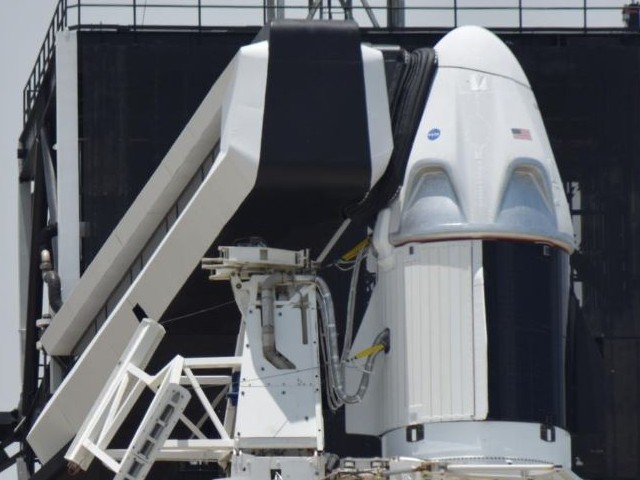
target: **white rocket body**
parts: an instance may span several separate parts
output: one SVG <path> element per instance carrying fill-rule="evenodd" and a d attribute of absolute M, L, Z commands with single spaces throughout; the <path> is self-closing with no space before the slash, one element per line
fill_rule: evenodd
<path fill-rule="evenodd" d="M 496 421 L 490 412 L 489 349 L 482 242 L 504 241 L 543 244 L 561 252 L 564 268 L 561 307 L 566 317 L 569 272 L 566 257 L 574 248 L 573 230 L 567 201 L 534 95 L 522 69 L 509 49 L 491 33 L 478 27 L 465 27 L 453 31 L 437 43 L 438 69 L 409 159 L 404 183 L 395 201 L 378 216 L 368 268 L 377 274 L 377 284 L 352 350 L 364 349 L 378 330 L 390 328 L 391 348 L 373 377 L 368 394 L 360 404 L 347 406 L 347 432 L 382 436 L 383 455 L 438 459 L 466 457 L 516 459 L 531 459 L 571 467 L 570 435 L 562 428 L 553 428 L 553 436 L 538 422 Z M 358 373 L 350 372 L 353 383 Z"/>

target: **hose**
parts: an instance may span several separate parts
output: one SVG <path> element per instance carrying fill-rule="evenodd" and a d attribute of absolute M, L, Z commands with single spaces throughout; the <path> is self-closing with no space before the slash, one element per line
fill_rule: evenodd
<path fill-rule="evenodd" d="M 43 281 L 48 285 L 48 293 L 49 303 L 53 313 L 57 313 L 59 311 L 63 304 L 61 296 L 61 281 L 59 275 L 53 268 L 50 251 L 44 248 L 41 252 L 41 262 L 40 267 L 42 274 Z"/>
<path fill-rule="evenodd" d="M 338 338 L 333 300 L 328 285 L 321 277 L 315 277 L 314 281 L 319 295 L 319 307 L 321 319 L 321 325 L 324 338 L 323 349 L 327 366 L 327 389 L 329 406 L 334 412 L 344 404 L 352 404 L 360 402 L 364 396 L 369 386 L 369 377 L 372 372 L 377 358 L 382 350 L 377 351 L 372 355 L 368 357 L 356 394 L 348 394 L 345 390 L 344 362 L 340 358 L 338 351 Z M 385 329 L 376 336 L 373 345 L 382 344 L 386 353 L 389 348 L 389 329 Z"/>
<path fill-rule="evenodd" d="M 346 361 L 351 350 L 354 326 L 355 308 L 357 289 L 361 262 L 365 257 L 369 249 L 365 247 L 358 252 L 352 272 L 347 307 L 347 313 L 345 331 L 345 335 L 341 359 L 342 362 Z"/>

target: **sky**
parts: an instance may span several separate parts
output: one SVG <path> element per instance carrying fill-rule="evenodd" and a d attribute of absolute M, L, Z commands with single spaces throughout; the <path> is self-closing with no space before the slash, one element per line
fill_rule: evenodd
<path fill-rule="evenodd" d="M 22 125 L 22 90 L 32 68 L 52 15 L 57 0 L 0 0 L 0 110 L 0 198 L 0 336 L 2 343 L 0 347 L 0 411 L 12 410 L 18 405 L 20 386 L 18 319 L 18 293 L 17 178 L 18 173 L 16 153 L 18 139 Z M 558 26 L 581 26 L 580 13 L 555 11 L 532 11 L 525 15 L 525 26 L 541 25 Z M 467 12 L 460 13 L 460 23 L 476 23 L 488 26 L 513 26 L 518 14 L 503 12 Z M 145 23 L 193 23 L 193 13 L 187 10 L 166 20 L 166 9 L 149 9 L 140 12 Z M 406 22 L 411 26 L 425 26 L 451 22 L 451 14 L 433 11 L 420 13 L 413 12 Z M 591 26 L 621 26 L 620 11 L 600 11 L 588 14 Z M 563 6 L 581 7 L 584 0 L 523 0 L 523 5 L 536 7 Z M 513 6 L 518 4 L 518 0 L 458 0 L 459 5 L 465 7 L 484 5 Z M 96 23 L 103 19 L 105 23 L 127 23 L 128 12 L 111 11 L 112 18 L 96 17 Z M 623 0 L 588 0 L 588 5 L 596 7 L 618 7 L 627 2 Z M 436 5 L 450 5 L 450 1 L 405 0 L 407 6 Z M 221 11 L 216 20 L 229 19 L 228 24 L 241 24 L 249 21 Z M 0 480 L 13 480 L 16 474 L 8 471 L 0 475 Z M 236 0 L 232 3 L 259 4 L 263 0 Z M 288 4 L 305 5 L 308 0 L 289 0 Z M 383 5 L 385 0 L 369 0 L 372 5 Z M 165 0 L 149 0 L 149 4 L 161 3 Z M 215 3 L 215 0 L 204 0 L 202 4 Z M 221 3 L 231 4 L 233 0 L 228 0 Z M 138 4 L 148 3 L 143 0 L 138 0 Z M 354 0 L 354 6 L 360 1 Z"/>
<path fill-rule="evenodd" d="M 2 165 L 0 172 L 0 222 L 2 234 L 0 240 L 0 328 L 2 343 L 0 350 L 0 410 L 16 408 L 19 396 L 18 388 L 6 389 L 7 382 L 16 387 L 20 375 L 17 358 L 18 348 L 18 327 L 16 310 L 18 307 L 17 260 L 17 178 L 18 172 L 16 152 L 18 138 L 22 128 L 22 90 L 32 68 L 39 48 L 53 11 L 56 0 L 32 0 L 14 1 L 0 0 L 0 63 L 4 68 L 0 75 L 0 158 Z"/>
<path fill-rule="evenodd" d="M 21 373 L 19 365 L 18 308 L 17 199 L 17 140 L 22 128 L 22 90 L 32 68 L 54 9 L 55 0 L 0 0 L 0 78 L 0 195 L 0 336 L 2 340 L 0 346 L 0 411 L 8 411 L 16 408 L 19 398 Z M 1 473 L 0 480 L 9 480 L 16 477 L 12 471 Z"/>

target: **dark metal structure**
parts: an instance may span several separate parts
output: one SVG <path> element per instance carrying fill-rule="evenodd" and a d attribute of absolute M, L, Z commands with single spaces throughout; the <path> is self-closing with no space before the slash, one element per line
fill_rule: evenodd
<path fill-rule="evenodd" d="M 518 57 L 535 91 L 579 229 L 579 251 L 572 257 L 574 294 L 567 340 L 567 426 L 574 434 L 574 470 L 588 479 L 632 480 L 640 477 L 640 238 L 640 34 L 630 30 L 588 29 L 587 1 L 583 6 L 584 22 L 581 28 L 555 31 L 523 28 L 523 16 L 528 13 L 521 0 L 515 5 L 520 24 L 497 32 Z M 134 23 L 125 27 L 82 23 L 83 14 L 96 4 L 60 1 L 24 94 L 24 127 L 18 156 L 21 162 L 20 182 L 32 182 L 31 248 L 28 287 L 24 381 L 19 413 L 0 417 L 1 447 L 20 440 L 28 469 L 37 463 L 24 438 L 48 395 L 48 371 L 40 367 L 44 360 L 36 347 L 38 336 L 36 321 L 42 317 L 41 248 L 50 246 L 57 225 L 48 223 L 43 132 L 51 139 L 56 133 L 54 40 L 56 30 L 69 28 L 78 30 L 79 120 L 81 159 L 81 213 L 86 229 L 82 242 L 82 269 L 86 268 L 166 152 L 210 86 L 240 46 L 251 43 L 259 27 L 211 28 L 201 20 L 208 6 L 199 1 L 190 6 L 199 19 L 193 27 L 145 27 L 139 23 L 140 2 L 130 5 Z M 195 273 L 166 313 L 168 320 L 184 316 L 185 321 L 174 324 L 176 343 L 169 348 L 196 354 L 200 346 L 212 341 L 232 347 L 236 329 L 218 325 L 194 344 L 187 335 L 189 324 L 207 318 L 207 287 Z M 374 44 L 396 44 L 408 50 L 434 45 L 447 29 L 401 29 L 404 19 L 398 14 L 402 1 L 388 1 L 389 28 L 363 30 L 363 39 Z M 33 477 L 38 478 L 66 478 L 60 454 Z M 185 478 L 197 478 L 204 473 L 186 468 L 174 473 Z M 105 476 L 97 466 L 87 474 L 91 479 Z M 16 460 L 0 456 L 0 469 Z M 277 8 L 271 1 L 258 8 Z M 72 357 L 57 360 L 70 366 Z M 453 8 L 454 24 L 461 10 Z M 323 4 L 325 18 L 332 12 Z"/>

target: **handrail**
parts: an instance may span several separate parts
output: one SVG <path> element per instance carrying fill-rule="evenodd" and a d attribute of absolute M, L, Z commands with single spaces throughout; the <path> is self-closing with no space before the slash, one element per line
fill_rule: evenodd
<path fill-rule="evenodd" d="M 48 71 L 55 47 L 55 34 L 59 31 L 67 28 L 67 10 L 68 12 L 67 0 L 59 0 L 55 8 L 51 21 L 45 34 L 45 37 L 38 53 L 36 60 L 26 84 L 23 90 L 23 121 L 26 125 L 44 77 Z"/>
<path fill-rule="evenodd" d="M 309 1 L 298 0 L 297 5 L 276 6 L 279 2 L 272 0 L 245 0 L 244 4 L 236 0 L 185 0 L 169 2 L 161 0 L 59 0 L 33 68 L 23 91 L 23 121 L 25 125 L 29 119 L 45 76 L 48 72 L 55 47 L 55 34 L 61 30 L 92 30 L 124 25 L 134 31 L 152 27 L 201 29 L 234 25 L 259 26 L 274 18 L 306 18 L 312 14 L 315 18 L 354 18 L 364 26 L 369 25 L 373 14 L 380 17 L 382 28 L 389 28 L 387 20 L 393 17 L 394 12 L 403 12 L 407 18 L 428 14 L 432 16 L 429 23 L 413 25 L 417 27 L 438 28 L 452 28 L 469 21 L 464 16 L 496 13 L 495 18 L 502 18 L 501 25 L 486 25 L 501 28 L 512 28 L 521 32 L 527 29 L 543 27 L 587 30 L 604 26 L 610 28 L 622 28 L 623 6 L 590 6 L 588 0 L 582 0 L 582 5 L 556 4 L 552 6 L 527 5 L 530 0 L 513 0 L 513 5 L 491 5 L 489 0 L 478 6 L 462 5 L 463 0 L 440 0 L 440 4 L 417 6 L 387 7 L 388 2 L 383 6 L 372 5 L 372 1 L 357 0 L 348 2 L 348 8 L 335 5 L 341 2 Z M 613 12 L 620 13 L 618 25 L 599 25 L 594 28 L 591 14 L 608 13 L 610 17 Z M 567 27 L 556 26 L 561 22 L 548 20 L 535 24 L 542 12 L 552 12 L 557 15 L 564 14 Z M 153 21 L 152 15 L 171 19 L 160 24 Z"/>

